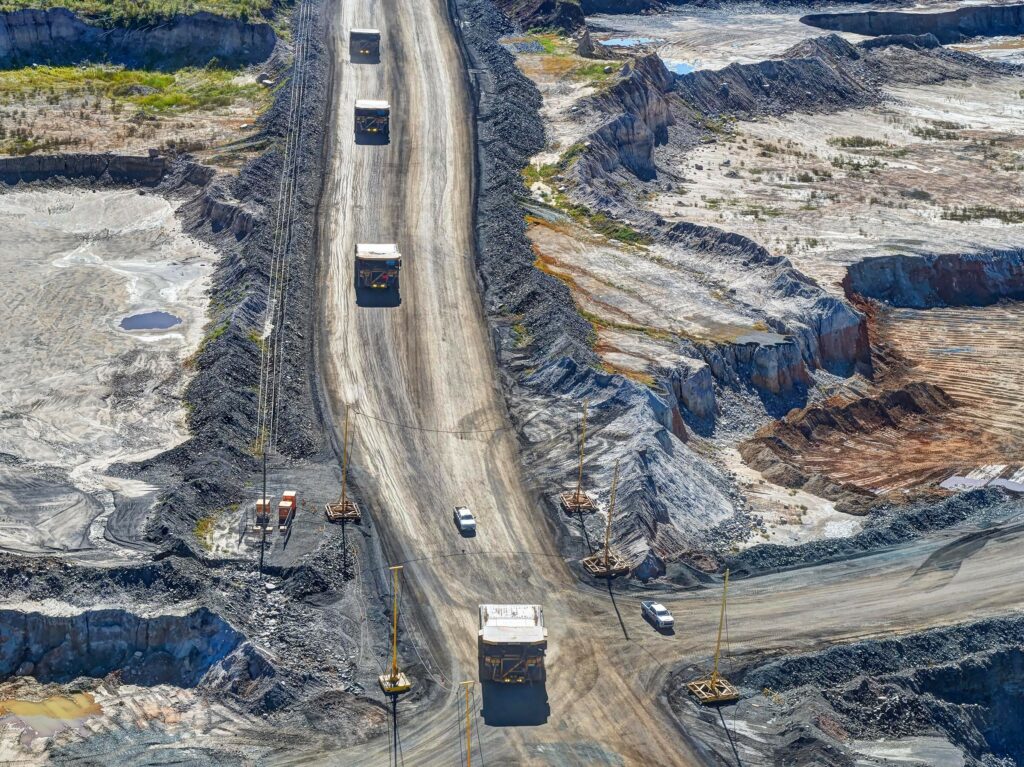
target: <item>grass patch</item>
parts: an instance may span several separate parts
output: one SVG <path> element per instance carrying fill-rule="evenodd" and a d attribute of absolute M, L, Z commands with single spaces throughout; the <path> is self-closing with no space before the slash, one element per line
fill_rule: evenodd
<path fill-rule="evenodd" d="M 146 115 L 155 115 L 210 110 L 228 107 L 239 101 L 256 102 L 262 106 L 269 105 L 272 95 L 268 89 L 256 83 L 237 82 L 237 72 L 215 68 L 185 68 L 172 74 L 110 66 L 66 67 L 39 66 L 7 71 L 0 80 L 0 104 L 9 105 L 44 99 L 49 103 L 58 104 L 66 97 L 81 97 L 84 101 L 82 111 L 108 109 L 115 113 L 129 107 Z"/>
<path fill-rule="evenodd" d="M 515 337 L 514 348 L 521 349 L 527 347 L 530 342 L 530 335 L 526 326 L 522 323 L 515 323 L 512 329 Z"/>
<path fill-rule="evenodd" d="M 215 327 L 203 338 L 195 352 L 185 360 L 184 365 L 190 369 L 194 369 L 200 357 L 208 347 L 226 333 L 229 327 L 229 322 L 225 321 Z"/>
<path fill-rule="evenodd" d="M 529 38 L 537 42 L 542 48 L 545 54 L 554 55 L 562 53 L 562 48 L 566 43 L 565 39 L 560 35 L 558 31 L 542 28 L 534 28 L 529 30 L 528 34 Z"/>
<path fill-rule="evenodd" d="M 584 151 L 586 146 L 581 142 L 577 142 L 564 152 L 555 163 L 550 163 L 538 166 L 532 164 L 527 166 L 523 169 L 524 179 L 528 185 L 538 182 L 547 182 L 556 176 L 567 171 L 575 161 Z"/>
<path fill-rule="evenodd" d="M 865 148 L 888 147 L 892 145 L 883 140 L 860 136 L 848 136 L 846 137 L 833 137 L 828 139 L 827 142 L 830 146 L 850 149 L 855 148 Z"/>
<path fill-rule="evenodd" d="M 944 209 L 941 214 L 941 219 L 962 222 L 989 219 L 994 219 L 1006 224 L 1024 224 L 1024 209 L 1005 209 L 988 206 L 965 206 L 948 209 Z"/>
<path fill-rule="evenodd" d="M 0 0 L 0 11 L 8 12 L 31 8 L 35 9 L 66 8 L 80 16 L 95 20 L 106 26 L 130 26 L 167 20 L 176 15 L 192 14 L 204 11 L 229 18 L 258 22 L 270 19 L 273 14 L 274 0 Z"/>
<path fill-rule="evenodd" d="M 261 333 L 256 330 L 251 330 L 248 335 L 249 340 L 253 342 L 261 352 L 264 352 L 266 348 L 266 342 Z"/>
<path fill-rule="evenodd" d="M 574 79 L 582 81 L 589 81 L 593 83 L 603 83 L 615 77 L 621 70 L 621 65 L 616 62 L 609 61 L 605 62 L 595 62 L 582 65 L 571 70 L 570 74 Z M 606 68 L 611 68 L 610 72 L 605 71 Z"/>
<path fill-rule="evenodd" d="M 216 523 L 217 515 L 209 515 L 201 518 L 197 521 L 194 530 L 194 535 L 200 544 L 206 551 L 210 551 L 212 547 L 212 536 Z"/>
<path fill-rule="evenodd" d="M 916 126 L 910 129 L 913 136 L 929 140 L 955 140 L 959 138 L 959 134 L 954 130 L 938 127 L 931 126 L 927 127 Z M 951 123 L 944 123 L 947 125 L 956 125 Z"/>

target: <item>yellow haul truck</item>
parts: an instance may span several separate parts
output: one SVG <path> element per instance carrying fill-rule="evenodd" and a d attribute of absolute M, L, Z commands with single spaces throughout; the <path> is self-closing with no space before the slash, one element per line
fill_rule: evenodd
<path fill-rule="evenodd" d="M 353 28 L 350 32 L 350 54 L 361 58 L 379 60 L 381 35 L 380 30 L 369 28 Z"/>
<path fill-rule="evenodd" d="M 397 285 L 402 258 L 395 244 L 356 244 L 356 265 L 357 285 L 362 288 L 383 289 L 388 289 Z"/>
<path fill-rule="evenodd" d="M 388 101 L 360 99 L 355 102 L 355 130 L 357 134 L 361 134 L 386 138 L 389 134 L 389 125 L 390 107 Z"/>
<path fill-rule="evenodd" d="M 478 643 L 480 682 L 508 683 L 545 682 L 544 658 L 547 646 L 547 630 L 544 625 L 543 608 L 539 605 L 484 604 L 479 606 L 479 620 Z"/>

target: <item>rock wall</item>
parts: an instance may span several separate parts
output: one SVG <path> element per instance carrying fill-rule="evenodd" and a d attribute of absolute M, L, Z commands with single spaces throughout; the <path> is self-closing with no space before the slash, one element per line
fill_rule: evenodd
<path fill-rule="evenodd" d="M 868 36 L 895 35 L 933 35 L 942 44 L 955 43 L 972 37 L 1011 36 L 1024 34 L 1024 4 L 1008 5 L 969 6 L 937 13 L 884 12 L 831 13 L 811 14 L 800 18 L 803 23 L 820 28 L 853 33 Z"/>
<path fill-rule="evenodd" d="M 242 643 L 243 638 L 218 616 L 203 608 L 186 615 L 161 615 L 147 619 L 118 609 L 92 610 L 69 616 L 6 609 L 0 611 L 0 623 L 4 628 L 0 641 L 0 680 L 14 676 L 32 676 L 44 683 L 67 683 L 80 676 L 99 678 L 117 670 L 125 683 L 146 685 L 169 684 L 185 687 L 195 686 L 212 667 L 224 659 Z"/>
<path fill-rule="evenodd" d="M 167 171 L 168 164 L 164 156 L 143 156 L 108 154 L 59 154 L 0 158 L 0 182 L 11 185 L 55 178 L 73 180 L 107 181 L 119 184 L 134 184 L 152 186 L 160 182 Z"/>
<path fill-rule="evenodd" d="M 541 28 L 553 28 L 569 34 L 574 33 L 585 28 L 584 12 L 580 4 L 580 0 L 495 0 L 495 5 L 511 22 L 522 29 Z"/>
<path fill-rule="evenodd" d="M 674 121 L 668 97 L 674 78 L 655 53 L 639 58 L 626 68 L 623 78 L 592 101 L 589 107 L 606 114 L 618 114 L 589 137 L 590 146 L 587 152 L 587 162 L 579 165 L 581 175 L 603 175 L 622 167 L 641 180 L 652 180 L 657 172 L 653 159 L 654 147 L 668 143 L 668 128 Z"/>
<path fill-rule="evenodd" d="M 85 22 L 65 8 L 52 8 L 47 10 L 29 9 L 0 14 L 0 68 L 11 68 L 33 64 L 72 65 L 87 62 L 108 62 L 132 67 L 175 69 L 187 66 L 204 66 L 214 59 L 223 66 L 242 66 L 261 62 L 269 58 L 276 43 L 276 37 L 270 25 L 223 18 L 207 13 L 173 17 L 167 22 L 150 26 L 104 28 Z"/>
<path fill-rule="evenodd" d="M 895 306 L 921 309 L 948 306 L 986 306 L 1004 299 L 1024 299 L 1024 249 L 965 254 L 919 255 L 896 255 L 866 259 L 849 266 L 842 284 L 848 295 L 857 295 L 882 301 Z"/>

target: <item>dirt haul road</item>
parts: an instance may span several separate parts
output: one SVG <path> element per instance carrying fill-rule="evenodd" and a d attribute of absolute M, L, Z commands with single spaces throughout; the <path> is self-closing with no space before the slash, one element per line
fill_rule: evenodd
<path fill-rule="evenodd" d="M 652 716 L 650 700 L 629 669 L 608 668 L 602 647 L 590 638 L 588 602 L 599 598 L 573 594 L 572 577 L 559 558 L 542 513 L 520 484 L 516 449 L 494 373 L 489 338 L 477 292 L 472 251 L 472 138 L 468 95 L 461 61 L 442 0 L 343 1 L 332 31 L 336 56 L 331 173 L 322 203 L 325 251 L 321 359 L 336 422 L 348 405 L 358 410 L 355 460 L 365 480 L 359 490 L 369 500 L 389 559 L 406 564 L 405 580 L 422 612 L 429 643 L 450 684 L 476 678 L 476 607 L 481 602 L 543 603 L 550 627 L 550 666 L 554 669 L 547 687 L 552 714 L 546 725 L 514 731 L 487 728 L 482 746 L 489 759 L 503 751 L 516 763 L 538 762 L 538 746 L 552 741 L 591 751 L 602 742 L 631 761 L 644 762 L 651 749 L 678 749 L 678 739 L 663 720 L 641 728 L 635 724 Z M 357 306 L 352 259 L 357 242 L 395 242 L 403 254 L 400 304 L 392 307 Z M 412 764 L 453 763 L 456 738 L 436 742 L 437 727 L 452 729 L 452 707 L 438 705 L 402 727 L 403 754 Z M 392 107 L 391 142 L 386 146 L 355 145 L 353 103 L 357 98 L 388 99 Z M 348 56 L 347 30 L 370 25 L 382 30 L 382 61 L 378 64 L 351 63 Z M 478 517 L 479 535 L 462 540 L 452 524 L 451 507 L 466 504 Z M 383 754 L 375 749 L 361 753 L 368 763 L 381 764 Z M 594 762 L 567 756 L 563 763 Z"/>
<path fill-rule="evenodd" d="M 543 603 L 550 632 L 546 697 L 523 692 L 484 693 L 484 716 L 491 723 L 546 719 L 532 727 L 481 727 L 482 750 L 491 764 L 700 764 L 657 703 L 669 670 L 684 658 L 706 658 L 717 615 L 714 594 L 691 595 L 672 601 L 683 621 L 675 638 L 657 635 L 639 621 L 636 599 L 619 598 L 621 617 L 606 593 L 580 589 L 558 555 L 544 513 L 520 481 L 515 439 L 508 427 L 476 284 L 472 252 L 472 145 L 470 110 L 461 61 L 442 0 L 357 0 L 337 7 L 332 35 L 336 57 L 330 175 L 321 204 L 323 257 L 319 353 L 336 428 L 347 406 L 358 411 L 355 456 L 359 485 L 390 561 L 405 564 L 406 608 L 413 608 L 428 665 L 447 691 L 442 701 L 400 703 L 402 752 L 410 765 L 451 764 L 459 758 L 455 711 L 458 681 L 476 679 L 476 606 L 483 601 Z M 910 630 L 980 614 L 1001 612 L 1016 604 L 1024 577 L 1014 559 L 1016 532 L 975 550 L 958 572 L 941 553 L 935 571 L 917 569 L 940 544 L 922 544 L 891 554 L 739 584 L 732 614 L 734 649 L 807 647 L 825 641 L 899 629 Z M 357 242 L 396 242 L 404 256 L 399 306 L 357 306 L 352 259 Z M 355 145 L 353 103 L 357 98 L 388 99 L 393 107 L 390 145 Z M 383 30 L 381 63 L 351 63 L 348 56 L 347 30 L 370 25 Z M 375 742 L 348 753 L 323 755 L 324 763 L 383 764 L 388 746 Z M 449 514 L 453 504 L 469 505 L 478 517 L 479 535 L 468 540 L 458 537 Z"/>

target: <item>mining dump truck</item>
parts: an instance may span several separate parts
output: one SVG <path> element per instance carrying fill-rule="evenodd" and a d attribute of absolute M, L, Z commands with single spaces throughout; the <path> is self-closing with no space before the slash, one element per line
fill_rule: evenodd
<path fill-rule="evenodd" d="M 507 683 L 543 682 L 545 678 L 544 658 L 547 645 L 547 631 L 544 625 L 543 610 L 539 605 L 484 604 L 479 606 L 479 622 L 478 645 L 480 682 Z"/>
<path fill-rule="evenodd" d="M 356 100 L 355 105 L 355 131 L 359 134 L 387 137 L 389 133 L 389 123 L 390 107 L 388 101 L 368 100 Z"/>
<path fill-rule="evenodd" d="M 350 31 L 350 52 L 354 55 L 366 58 L 379 59 L 381 34 L 379 30 L 368 28 L 355 28 Z"/>
<path fill-rule="evenodd" d="M 356 267 L 357 283 L 360 287 L 376 289 L 389 289 L 397 284 L 402 257 L 395 244 L 356 244 Z"/>

